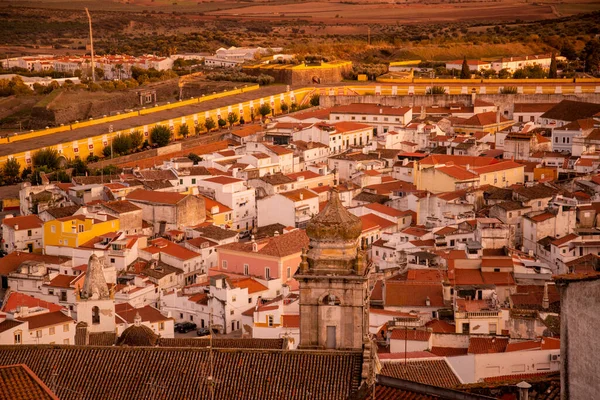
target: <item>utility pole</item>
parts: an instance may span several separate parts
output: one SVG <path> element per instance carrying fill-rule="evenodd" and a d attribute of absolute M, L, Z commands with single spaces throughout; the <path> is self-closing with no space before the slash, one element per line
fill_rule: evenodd
<path fill-rule="evenodd" d="M 90 39 L 91 60 L 92 77 L 92 81 L 95 82 L 95 64 L 94 55 L 93 42 L 92 23 L 90 14 L 88 8 L 85 8 L 89 23 Z"/>

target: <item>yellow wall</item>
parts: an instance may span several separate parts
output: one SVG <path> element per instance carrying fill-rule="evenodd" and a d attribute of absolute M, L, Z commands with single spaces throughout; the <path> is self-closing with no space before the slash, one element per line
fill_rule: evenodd
<path fill-rule="evenodd" d="M 511 185 L 520 183 L 524 183 L 524 167 L 525 166 L 521 167 L 483 174 L 480 174 L 480 186 L 489 184 L 498 187 L 507 187 Z"/>
<path fill-rule="evenodd" d="M 418 172 L 416 165 L 415 166 L 414 181 L 418 190 L 426 190 L 435 193 L 451 192 L 456 190 L 455 184 L 456 180 L 446 174 L 439 172 L 433 167 L 424 169 Z"/>
<path fill-rule="evenodd" d="M 120 222 L 117 218 L 109 221 L 103 221 L 94 223 L 93 219 L 87 217 L 84 221 L 76 218 L 65 221 L 55 220 L 46 222 L 43 227 L 44 231 L 44 246 L 76 247 L 85 243 L 98 236 L 108 233 L 118 231 L 120 227 Z M 83 225 L 83 232 L 79 232 L 80 225 Z M 73 227 L 76 227 L 76 233 L 73 232 Z M 53 226 L 55 230 L 54 234 L 52 231 Z"/>
<path fill-rule="evenodd" d="M 202 128 L 201 134 L 206 132 L 203 127 L 206 114 L 217 122 L 217 117 L 220 113 L 223 119 L 227 118 L 229 106 L 240 118 L 242 114 L 246 121 L 250 121 L 250 109 L 252 104 L 254 108 L 257 120 L 260 116 L 257 111 L 262 101 L 271 104 L 271 97 L 273 101 L 276 114 L 281 113 L 281 94 L 272 96 L 269 96 L 241 103 L 243 114 L 240 113 L 239 102 L 233 105 L 194 114 L 187 115 L 176 119 L 158 121 L 148 125 L 134 127 L 130 129 L 105 134 L 52 146 L 50 147 L 60 151 L 62 155 L 68 159 L 72 159 L 77 156 L 84 159 L 90 154 L 102 156 L 102 152 L 105 145 L 109 145 L 113 137 L 122 133 L 129 133 L 137 130 L 144 133 L 144 138 L 151 142 L 149 133 L 155 125 L 159 125 L 172 126 L 176 140 L 181 138 L 178 131 L 185 118 L 185 124 L 188 125 L 190 135 L 194 135 L 194 116 L 196 116 L 198 123 Z M 31 158 L 37 149 L 26 152 L 19 153 L 8 156 L 0 157 L 0 166 L 4 164 L 9 157 L 15 157 L 20 164 L 22 169 L 32 165 Z M 290 105 L 292 92 L 293 93 L 296 104 L 300 104 L 306 95 L 311 92 L 312 88 L 306 88 L 283 93 L 283 101 Z M 222 97 L 227 94 L 224 93 L 215 95 Z M 89 148 L 90 141 L 93 148 Z M 207 96 L 204 99 L 213 97 Z"/>

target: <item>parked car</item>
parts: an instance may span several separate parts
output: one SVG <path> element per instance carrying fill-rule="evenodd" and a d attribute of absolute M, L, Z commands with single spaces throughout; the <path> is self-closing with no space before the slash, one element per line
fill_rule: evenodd
<path fill-rule="evenodd" d="M 197 336 L 206 336 L 210 334 L 209 328 L 207 327 L 202 327 L 197 330 Z"/>
<path fill-rule="evenodd" d="M 179 333 L 187 333 L 196 329 L 196 324 L 191 322 L 181 322 L 183 323 L 179 323 L 175 324 L 175 331 Z"/>

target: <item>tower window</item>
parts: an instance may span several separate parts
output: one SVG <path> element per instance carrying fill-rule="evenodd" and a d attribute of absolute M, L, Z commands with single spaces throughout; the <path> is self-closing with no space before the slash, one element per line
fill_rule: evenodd
<path fill-rule="evenodd" d="M 324 299 L 324 304 L 333 306 L 336 305 L 340 305 L 341 302 L 340 302 L 339 298 L 332 294 L 328 294 Z"/>

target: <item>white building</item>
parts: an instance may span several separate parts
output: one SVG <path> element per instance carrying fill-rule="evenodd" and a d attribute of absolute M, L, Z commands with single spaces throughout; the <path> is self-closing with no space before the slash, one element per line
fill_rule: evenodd
<path fill-rule="evenodd" d="M 3 249 L 6 253 L 10 253 L 14 251 L 23 251 L 32 252 L 41 250 L 43 247 L 43 221 L 36 215 L 31 215 L 14 217 L 9 214 L 2 222 L 2 235 Z"/>
<path fill-rule="evenodd" d="M 285 192 L 262 198 L 257 201 L 258 215 L 258 227 L 279 223 L 288 226 L 303 228 L 313 216 L 319 213 L 319 196 L 310 190 L 306 189 L 299 189 L 291 191 Z"/>
<path fill-rule="evenodd" d="M 232 209 L 233 224 L 233 228 L 237 230 L 249 230 L 254 228 L 256 217 L 255 190 L 247 187 L 245 181 L 241 179 L 224 176 L 216 176 L 202 180 L 198 183 L 199 189 L 202 194 L 214 199 Z"/>

